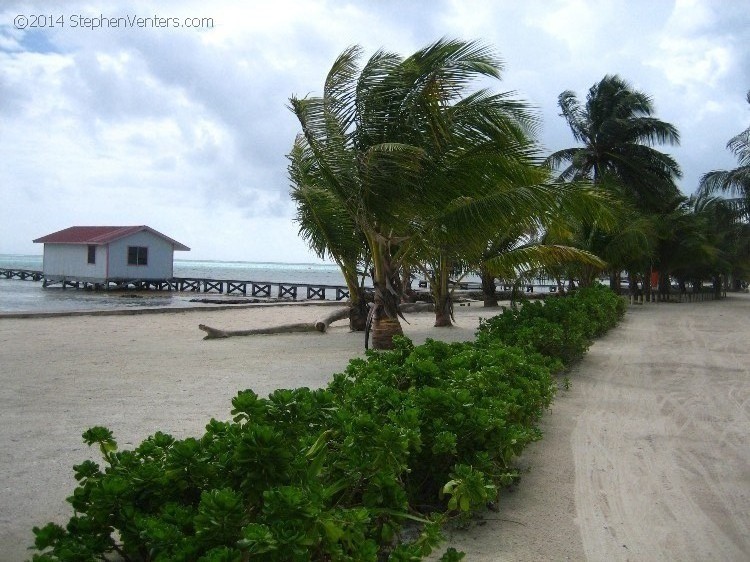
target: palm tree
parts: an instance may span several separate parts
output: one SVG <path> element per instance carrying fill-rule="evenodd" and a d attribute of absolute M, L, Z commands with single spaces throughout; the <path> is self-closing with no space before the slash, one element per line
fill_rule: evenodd
<path fill-rule="evenodd" d="M 690 251 L 689 246 L 684 253 L 688 255 L 685 266 L 681 267 L 677 272 L 678 279 L 700 281 L 711 278 L 716 292 L 721 288 L 720 277 L 732 282 L 732 289 L 737 290 L 741 289 L 743 280 L 747 280 L 750 275 L 750 226 L 734 202 L 723 198 L 704 194 L 699 194 L 691 197 L 686 203 L 691 213 L 700 218 L 707 252 Z"/>
<path fill-rule="evenodd" d="M 452 293 L 457 285 L 449 286 L 449 275 L 456 269 L 463 271 L 479 270 L 494 283 L 495 277 L 515 278 L 543 267 L 570 262 L 604 265 L 598 258 L 587 252 L 561 245 L 542 244 L 534 235 L 560 221 L 562 216 L 592 217 L 596 216 L 608 225 L 611 215 L 605 207 L 609 200 L 588 188 L 573 185 L 563 186 L 541 183 L 506 187 L 489 184 L 486 196 L 473 198 L 465 196 L 455 200 L 441 215 L 430 218 L 432 227 L 424 230 L 416 254 L 423 272 L 429 280 L 436 307 L 436 327 L 451 325 L 452 311 Z M 529 170 L 529 174 L 539 181 L 548 171 L 537 167 Z"/>
<path fill-rule="evenodd" d="M 488 240 L 484 248 L 477 267 L 478 273 L 481 281 L 484 307 L 494 308 L 499 306 L 495 282 L 498 278 L 506 281 L 515 280 L 525 272 L 515 270 L 511 263 L 506 268 L 497 263 L 491 266 L 490 261 L 501 256 L 505 256 L 517 250 L 537 243 L 539 239 L 536 232 L 517 228 L 511 228 L 507 230 L 498 232 L 492 239 Z"/>
<path fill-rule="evenodd" d="M 706 213 L 696 212 L 696 208 L 688 197 L 681 195 L 674 199 L 669 209 L 659 215 L 657 242 L 654 260 L 654 265 L 659 273 L 659 294 L 661 300 L 667 300 L 671 289 L 671 277 L 681 277 L 680 273 L 691 268 L 709 267 L 714 274 L 721 275 L 716 269 L 717 250 L 709 235 L 710 224 Z"/>
<path fill-rule="evenodd" d="M 597 277 L 606 272 L 610 274 L 610 287 L 617 291 L 621 285 L 620 272 L 624 269 L 630 273 L 630 286 L 633 291 L 637 272 L 643 272 L 648 268 L 652 260 L 657 231 L 654 219 L 615 199 L 614 206 L 616 207 L 612 223 L 605 228 L 601 222 L 595 223 L 572 216 L 564 223 L 546 234 L 545 239 L 546 243 L 565 244 L 588 252 L 597 256 L 603 260 L 604 264 L 586 263 L 572 263 L 563 268 L 555 266 L 553 277 L 558 278 L 577 279 L 582 286 L 591 286 Z"/>
<path fill-rule="evenodd" d="M 566 181 L 586 179 L 605 187 L 609 184 L 620 185 L 638 208 L 652 210 L 666 204 L 679 193 L 674 180 L 682 176 L 679 167 L 671 157 L 653 148 L 655 144 L 679 144 L 679 133 L 673 125 L 652 117 L 654 110 L 650 96 L 634 89 L 617 75 L 608 75 L 589 89 L 585 106 L 581 106 L 574 92 L 566 91 L 559 95 L 558 104 L 574 136 L 583 146 L 560 150 L 549 156 L 546 161 L 553 169 L 563 166 L 559 178 Z"/>
<path fill-rule="evenodd" d="M 288 169 L 293 184 L 290 194 L 297 207 L 296 222 L 300 225 L 299 233 L 318 257 L 331 259 L 339 266 L 348 288 L 350 297 L 350 308 L 349 319 L 351 331 L 361 331 L 365 329 L 367 311 L 363 273 L 369 267 L 369 257 L 366 244 L 362 233 L 342 204 L 335 196 L 335 192 L 327 188 L 325 175 L 321 174 L 315 159 L 305 145 L 304 139 L 298 137 L 289 156 L 290 163 Z"/>
<path fill-rule="evenodd" d="M 365 240 L 372 265 L 374 301 L 371 311 L 374 348 L 390 348 L 393 336 L 401 333 L 398 307 L 401 295 L 399 272 L 406 266 L 430 261 L 438 275 L 432 287 L 437 302 L 436 325 L 449 325 L 449 294 L 446 277 L 452 263 L 462 261 L 496 232 L 513 227 L 537 229 L 547 216 L 602 208 L 598 196 L 541 182 L 547 171 L 539 168 L 538 149 L 534 136 L 537 120 L 529 108 L 506 93 L 495 94 L 485 89 L 469 90 L 479 78 L 500 78 L 500 63 L 489 48 L 474 42 L 441 40 L 404 59 L 395 54 L 379 51 L 359 69 L 360 48 L 354 46 L 340 55 L 329 72 L 322 97 L 291 98 L 291 107 L 303 127 L 298 148 L 314 162 L 314 175 L 291 176 L 293 183 L 312 183 L 327 190 Z"/>
<path fill-rule="evenodd" d="M 480 254 L 466 252 L 463 260 L 470 264 L 470 268 L 479 272 L 486 307 L 497 306 L 495 279 L 499 278 L 516 283 L 555 268 L 570 267 L 588 267 L 599 269 L 607 266 L 595 253 L 568 244 L 569 240 L 559 236 L 560 230 L 566 230 L 570 221 L 597 221 L 603 229 L 608 229 L 617 221 L 618 206 L 607 193 L 591 189 L 588 185 L 577 183 L 550 183 L 548 178 L 549 170 L 539 168 L 540 178 L 544 183 L 533 187 L 538 192 L 542 186 L 553 195 L 542 207 L 537 207 L 531 215 L 534 219 L 533 223 L 516 221 L 498 223 L 495 228 L 484 232 L 484 236 L 478 235 Z"/>
<path fill-rule="evenodd" d="M 733 170 L 713 171 L 706 174 L 700 180 L 699 194 L 708 195 L 718 191 L 727 192 L 734 198 L 733 203 L 743 210 L 746 215 L 750 213 L 750 127 L 749 127 L 728 141 L 727 148 L 738 158 L 739 166 Z M 747 100 L 750 104 L 750 91 L 748 91 Z"/>
<path fill-rule="evenodd" d="M 614 270 L 623 262 L 647 264 L 648 253 L 644 251 L 640 258 L 632 252 L 633 242 L 644 238 L 655 215 L 669 210 L 671 203 L 680 194 L 675 182 L 682 175 L 679 166 L 672 157 L 654 148 L 657 144 L 679 144 L 679 133 L 673 125 L 655 118 L 652 99 L 644 93 L 636 90 L 617 75 L 608 75 L 589 89 L 585 105 L 581 105 L 574 92 L 568 91 L 561 93 L 558 99 L 559 106 L 574 136 L 584 146 L 565 149 L 555 152 L 547 158 L 547 165 L 560 170 L 559 180 L 588 180 L 596 187 L 616 194 L 642 216 L 630 225 L 641 224 L 646 230 L 640 232 L 632 227 L 628 236 L 603 236 L 596 223 L 583 223 L 578 226 L 582 239 L 590 241 L 589 250 L 600 251 L 606 246 L 608 257 L 619 256 L 627 259 L 614 259 L 610 278 L 618 285 L 619 270 Z M 626 247 L 619 251 L 616 242 L 623 243 Z M 649 279 L 646 271 L 643 278 Z"/>
<path fill-rule="evenodd" d="M 479 77 L 499 78 L 500 64 L 489 48 L 477 43 L 442 39 L 404 59 L 395 54 L 379 51 L 360 70 L 356 64 L 362 51 L 354 46 L 340 55 L 329 72 L 322 97 L 291 98 L 291 107 L 302 125 L 301 148 L 315 160 L 317 183 L 332 194 L 366 241 L 372 262 L 374 291 L 373 322 L 373 347 L 389 348 L 393 336 L 402 332 L 398 317 L 399 290 L 398 269 L 408 262 L 438 215 L 445 215 L 446 229 L 455 236 L 459 230 L 449 223 L 460 219 L 489 227 L 498 215 L 508 220 L 528 220 L 529 194 L 518 190 L 517 205 L 507 205 L 509 198 L 487 198 L 487 193 L 498 185 L 530 185 L 528 161 L 535 149 L 528 137 L 535 121 L 524 104 L 512 100 L 507 94 L 494 94 L 484 90 L 467 92 L 471 84 Z M 467 195 L 484 201 L 480 214 L 476 203 L 464 205 L 453 214 L 444 211 Z M 544 190 L 530 196 L 543 198 Z"/>

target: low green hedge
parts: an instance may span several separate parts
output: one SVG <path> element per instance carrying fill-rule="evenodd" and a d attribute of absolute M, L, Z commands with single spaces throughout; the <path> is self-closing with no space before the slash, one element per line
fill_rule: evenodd
<path fill-rule="evenodd" d="M 542 437 L 536 425 L 555 393 L 554 373 L 584 353 L 591 340 L 613 326 L 625 310 L 619 299 L 607 290 L 592 290 L 540 304 L 529 303 L 482 323 L 475 342 L 448 344 L 432 340 L 418 347 L 402 337 L 391 352 L 369 352 L 366 359 L 355 359 L 324 389 L 277 390 L 265 399 L 246 389 L 232 400 L 232 421 L 210 421 L 203 436 L 179 440 L 158 432 L 131 451 L 119 451 L 110 430 L 97 426 L 83 434 L 85 443 L 98 446 L 105 466 L 89 460 L 73 468 L 78 484 L 69 500 L 75 512 L 65 527 L 51 523 L 35 530 L 35 561 L 100 561 L 112 552 L 129 561 L 193 561 L 210 562 L 325 560 L 339 561 L 420 560 L 442 540 L 440 528 L 447 518 L 469 514 L 497 497 L 497 490 L 516 476 L 512 462 L 527 444 Z M 458 560 L 463 556 L 449 548 L 442 560 Z"/>
<path fill-rule="evenodd" d="M 527 301 L 521 307 L 506 310 L 501 314 L 482 322 L 477 335 L 477 344 L 482 345 L 498 342 L 514 345 L 558 359 L 566 365 L 580 358 L 584 355 L 594 338 L 602 335 L 619 321 L 625 313 L 625 301 L 606 288 L 600 286 L 578 290 L 569 296 L 545 299 L 544 301 Z"/>

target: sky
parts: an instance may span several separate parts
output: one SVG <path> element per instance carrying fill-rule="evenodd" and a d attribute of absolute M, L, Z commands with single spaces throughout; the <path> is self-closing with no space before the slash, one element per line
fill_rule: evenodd
<path fill-rule="evenodd" d="M 381 48 L 405 56 L 443 37 L 482 41 L 494 49 L 505 66 L 501 79 L 488 85 L 496 92 L 510 92 L 533 106 L 543 121 L 539 139 L 547 152 L 577 145 L 557 107 L 558 94 L 571 89 L 583 101 L 589 88 L 607 74 L 617 74 L 653 99 L 657 117 L 675 125 L 681 133 L 681 146 L 661 148 L 676 158 L 684 173 L 679 187 L 687 195 L 694 191 L 702 174 L 738 165 L 725 143 L 750 124 L 750 108 L 745 99 L 750 83 L 750 13 L 745 0 L 464 0 L 368 1 L 324 0 L 217 2 L 177 1 L 117 1 L 21 2 L 4 0 L 0 5 L 0 253 L 41 254 L 42 248 L 31 240 L 73 225 L 147 225 L 192 248 L 176 258 L 231 261 L 320 262 L 298 235 L 294 206 L 290 199 L 286 157 L 300 125 L 287 106 L 290 96 L 319 95 L 332 61 L 347 47 L 360 44 L 367 58 Z"/>

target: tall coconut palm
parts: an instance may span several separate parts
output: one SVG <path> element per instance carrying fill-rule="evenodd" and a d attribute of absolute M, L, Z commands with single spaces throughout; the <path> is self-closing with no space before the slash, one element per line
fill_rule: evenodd
<path fill-rule="evenodd" d="M 654 109 L 651 98 L 644 93 L 633 89 L 628 83 L 616 75 L 608 75 L 589 89 L 585 105 L 581 105 L 574 92 L 566 91 L 559 95 L 558 104 L 574 136 L 583 146 L 557 151 L 548 157 L 547 162 L 552 168 L 561 168 L 560 180 L 587 179 L 603 186 L 611 183 L 622 187 L 637 207 L 646 210 L 652 210 L 668 204 L 679 192 L 674 181 L 681 176 L 678 164 L 669 156 L 652 147 L 657 144 L 679 144 L 679 133 L 673 125 L 653 117 Z"/>
<path fill-rule="evenodd" d="M 750 213 L 750 127 L 749 127 L 728 141 L 727 147 L 738 159 L 739 166 L 731 170 L 712 171 L 706 174 L 701 178 L 699 192 L 705 196 L 720 191 L 730 194 L 734 199 L 733 203 L 739 206 L 746 216 Z M 750 90 L 747 94 L 747 100 L 750 104 Z"/>
<path fill-rule="evenodd" d="M 527 135 L 534 121 L 524 104 L 512 100 L 507 94 L 494 94 L 485 90 L 469 91 L 477 78 L 499 78 L 500 63 L 489 48 L 474 42 L 441 40 L 404 59 L 395 54 L 379 51 L 359 69 L 360 48 L 348 48 L 335 62 L 328 75 L 322 97 L 291 98 L 291 107 L 302 125 L 303 147 L 316 161 L 316 176 L 342 207 L 365 238 L 372 261 L 375 298 L 373 313 L 373 347 L 389 348 L 393 336 L 402 332 L 398 317 L 399 290 L 397 273 L 400 265 L 409 261 L 425 232 L 433 228 L 431 219 L 465 196 L 484 199 L 483 206 L 465 205 L 446 220 L 462 220 L 478 225 L 493 225 L 496 216 L 530 222 L 531 201 L 538 207 L 551 190 L 529 190 L 529 159 L 535 150 Z M 498 185 L 523 186 L 504 197 L 486 198 L 486 192 Z"/>
<path fill-rule="evenodd" d="M 566 91 L 560 94 L 558 101 L 562 113 L 574 136 L 583 146 L 558 151 L 547 157 L 547 165 L 560 170 L 559 178 L 564 181 L 585 180 L 592 182 L 596 187 L 615 193 L 644 217 L 631 225 L 640 224 L 647 226 L 653 216 L 669 211 L 671 202 L 680 194 L 675 182 L 682 175 L 678 165 L 672 157 L 656 149 L 654 145 L 679 143 L 679 133 L 673 125 L 655 118 L 652 100 L 648 95 L 637 90 L 617 75 L 608 75 L 589 89 L 585 104 L 581 105 L 574 92 Z M 579 228 L 583 238 L 600 247 L 606 247 L 610 256 L 621 254 L 614 245 L 618 240 L 629 247 L 625 252 L 630 262 L 648 262 L 646 247 L 641 260 L 630 252 L 633 242 L 644 236 L 631 228 L 628 236 L 604 237 L 595 223 L 582 223 Z M 618 272 L 613 270 L 610 276 L 618 286 Z"/>

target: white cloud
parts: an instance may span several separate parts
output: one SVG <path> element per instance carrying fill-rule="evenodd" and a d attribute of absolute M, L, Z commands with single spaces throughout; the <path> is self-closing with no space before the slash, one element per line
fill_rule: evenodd
<path fill-rule="evenodd" d="M 673 83 L 680 86 L 690 86 L 694 84 L 715 86 L 725 78 L 732 62 L 732 55 L 730 49 L 706 39 L 700 40 L 689 38 L 666 38 L 661 41 L 662 53 L 660 58 L 654 60 L 651 64 L 661 69 L 668 80 Z"/>
<path fill-rule="evenodd" d="M 540 13 L 535 19 L 528 21 L 532 26 L 536 26 L 565 45 L 571 53 L 591 53 L 597 34 L 601 32 L 602 26 L 597 23 L 607 23 L 610 18 L 608 13 L 609 3 L 601 3 L 598 10 L 592 10 L 590 4 L 584 0 L 558 0 L 551 3 L 551 7 L 544 13 Z"/>
<path fill-rule="evenodd" d="M 677 0 L 669 19 L 663 29 L 658 44 L 659 50 L 649 58 L 647 64 L 660 70 L 668 81 L 677 86 L 686 88 L 688 92 L 695 88 L 702 90 L 707 86 L 716 87 L 724 82 L 735 65 L 738 57 L 736 49 L 745 49 L 745 42 L 736 42 L 732 27 L 726 28 L 718 20 L 715 13 L 717 3 L 709 3 L 704 0 Z"/>

